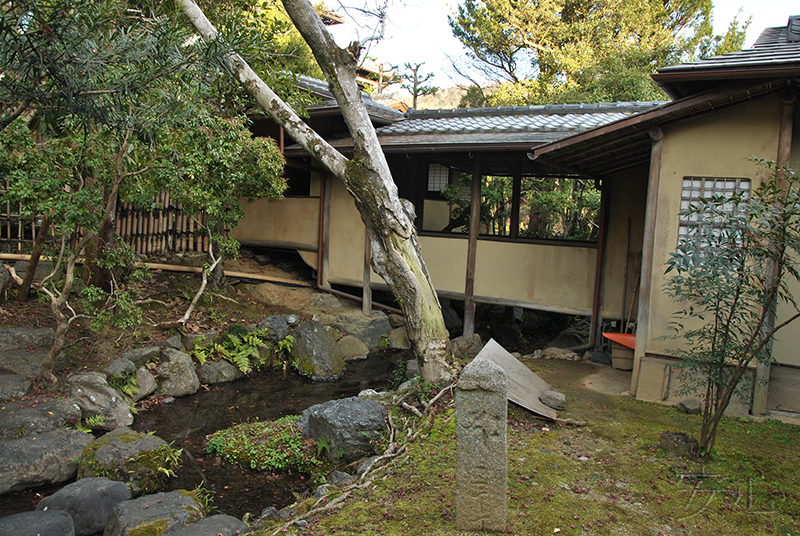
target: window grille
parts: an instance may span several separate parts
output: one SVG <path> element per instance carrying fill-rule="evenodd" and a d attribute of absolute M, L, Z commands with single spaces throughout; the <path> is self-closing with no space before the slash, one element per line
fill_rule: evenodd
<path fill-rule="evenodd" d="M 694 177 L 685 177 L 683 180 L 681 202 L 681 213 L 687 211 L 691 205 L 698 205 L 703 198 L 708 199 L 716 195 L 720 195 L 730 199 L 736 193 L 744 192 L 745 197 L 748 197 L 751 190 L 751 179 L 735 178 L 716 178 Z M 679 239 L 687 235 L 690 228 L 697 225 L 703 217 L 699 214 L 685 215 L 681 214 L 680 218 L 679 231 Z M 729 203 L 724 207 L 727 212 L 734 212 L 734 203 Z"/>

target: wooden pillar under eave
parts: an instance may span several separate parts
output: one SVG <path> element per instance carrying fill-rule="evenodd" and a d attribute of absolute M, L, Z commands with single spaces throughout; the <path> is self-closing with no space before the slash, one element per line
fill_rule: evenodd
<path fill-rule="evenodd" d="M 362 299 L 362 313 L 367 316 L 370 316 L 372 312 L 372 294 L 370 285 L 371 273 L 371 244 L 369 234 L 365 229 L 364 256 Z"/>
<path fill-rule="evenodd" d="M 631 384 L 631 393 L 636 397 L 638 386 L 641 360 L 646 351 L 648 334 L 650 293 L 652 284 L 653 256 L 661 164 L 664 134 L 661 128 L 655 127 L 648 131 L 652 141 L 646 208 L 641 266 L 639 304 L 637 317 L 636 338 Z"/>
<path fill-rule="evenodd" d="M 464 311 L 464 326 L 463 335 L 468 338 L 472 338 L 475 332 L 475 319 L 476 305 L 474 299 L 474 292 L 476 257 L 480 220 L 481 189 L 482 175 L 480 160 L 480 153 L 475 153 L 472 180 L 468 255 L 466 273 Z"/>
<path fill-rule="evenodd" d="M 797 97 L 796 90 L 790 86 L 782 96 L 782 110 L 776 164 L 781 167 L 788 167 L 790 163 L 793 131 L 793 126 Z M 766 413 L 767 407 L 770 371 L 771 365 L 759 361 L 756 365 L 756 379 L 754 383 L 751 415 L 762 415 Z M 768 316 L 766 330 L 771 330 L 775 324 L 775 313 L 773 309 Z M 774 341 L 770 340 L 768 344 L 771 348 Z"/>

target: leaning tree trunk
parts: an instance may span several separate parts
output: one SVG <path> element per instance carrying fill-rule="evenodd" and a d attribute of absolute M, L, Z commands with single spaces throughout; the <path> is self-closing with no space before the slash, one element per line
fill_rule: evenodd
<path fill-rule="evenodd" d="M 421 255 L 409 203 L 400 200 L 388 166 L 355 81 L 355 59 L 349 51 L 340 49 L 329 35 L 316 12 L 307 0 L 284 0 L 284 4 L 295 25 L 309 44 L 329 82 L 329 86 L 337 100 L 354 141 L 354 155 L 352 161 L 346 158 L 303 122 L 260 78 L 239 55 L 230 54 L 227 59 L 230 70 L 274 120 L 284 128 L 289 135 L 343 182 L 354 199 L 370 238 L 373 268 L 387 283 L 397 298 L 406 318 L 408 333 L 424 379 L 442 382 L 452 380 L 457 372 L 458 366 L 453 360 L 439 302 Z M 205 40 L 213 40 L 218 34 L 193 0 L 181 0 L 179 5 Z"/>

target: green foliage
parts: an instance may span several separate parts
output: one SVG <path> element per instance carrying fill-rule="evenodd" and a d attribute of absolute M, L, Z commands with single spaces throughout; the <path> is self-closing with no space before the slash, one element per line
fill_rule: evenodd
<path fill-rule="evenodd" d="M 219 3 L 221 37 L 210 44 L 195 38 L 194 29 L 170 5 L 147 6 L 122 0 L 32 2 L 23 0 L 6 6 L 0 14 L 0 59 L 3 65 L 0 87 L 0 169 L 10 185 L 2 201 L 20 205 L 23 217 L 47 217 L 63 245 L 53 250 L 59 277 L 50 278 L 43 289 L 59 322 L 68 325 L 77 315 L 68 304 L 77 256 L 86 254 L 92 285 L 82 297 L 97 326 L 112 324 L 128 328 L 140 321 L 135 292 L 126 282 L 135 280 L 140 274 L 121 274 L 132 265 L 130 253 L 113 241 L 113 215 L 119 200 L 156 209 L 152 200 L 165 189 L 191 216 L 205 211 L 208 224 L 204 231 L 224 257 L 234 257 L 239 246 L 229 232 L 244 215 L 241 199 L 279 199 L 286 184 L 282 176 L 283 159 L 272 141 L 250 136 L 244 106 L 220 60 L 231 51 L 261 53 L 263 71 L 271 71 L 276 62 L 268 60 L 274 48 L 263 44 L 273 30 L 260 28 L 253 11 L 236 11 Z M 276 71 L 277 91 L 293 86 L 293 76 Z"/>
<path fill-rule="evenodd" d="M 325 463 L 319 456 L 321 449 L 313 441 L 305 442 L 297 425 L 300 416 L 288 416 L 274 421 L 261 421 L 239 424 L 233 427 L 218 431 L 208 437 L 205 448 L 207 452 L 221 457 L 233 464 L 261 471 L 286 471 L 290 470 L 319 475 Z"/>
<path fill-rule="evenodd" d="M 105 416 L 101 415 L 94 415 L 82 421 L 79 419 L 73 422 L 65 422 L 64 425 L 67 428 L 76 430 L 85 433 L 90 433 L 94 430 L 101 427 L 105 424 Z"/>
<path fill-rule="evenodd" d="M 418 97 L 435 94 L 438 90 L 438 87 L 426 84 L 435 74 L 429 73 L 423 75 L 418 72 L 424 63 L 412 63 L 408 62 L 403 65 L 408 72 L 401 74 L 401 79 L 406 82 L 401 86 L 409 91 L 412 96 L 412 107 L 416 109 Z"/>
<path fill-rule="evenodd" d="M 196 341 L 195 347 L 192 354 L 202 366 L 207 360 L 217 360 L 224 359 L 236 366 L 242 373 L 247 374 L 254 370 L 280 367 L 290 359 L 290 354 L 294 339 L 292 335 L 288 335 L 283 339 L 276 343 L 270 340 L 268 331 L 264 329 L 257 329 L 250 332 L 243 326 L 234 324 L 221 336 L 220 341 L 205 346 L 205 337 L 199 337 Z"/>
<path fill-rule="evenodd" d="M 681 307 L 672 326 L 685 345 L 676 353 L 681 359 L 683 390 L 704 393 L 705 403 L 700 440 L 701 451 L 707 455 L 713 448 L 719 421 L 733 396 L 739 392 L 748 400 L 753 381 L 747 370 L 751 363 L 771 364 L 771 342 L 775 333 L 800 315 L 800 311 L 789 287 L 789 280 L 799 280 L 800 228 L 796 225 L 800 214 L 800 190 L 797 176 L 793 171 L 762 160 L 755 161 L 770 170 L 771 175 L 749 195 L 740 192 L 728 197 L 717 195 L 704 199 L 681 214 L 694 223 L 667 262 L 667 271 L 673 275 L 665 285 L 665 291 Z M 789 311 L 776 320 L 775 315 L 779 302 Z"/>
<path fill-rule="evenodd" d="M 170 445 L 162 445 L 151 451 L 143 451 L 137 456 L 136 461 L 151 469 L 155 473 L 157 477 L 166 478 L 170 478 L 175 476 L 175 472 L 182 464 L 181 458 L 183 449 L 178 449 L 174 448 Z"/>
<path fill-rule="evenodd" d="M 598 2 L 584 2 L 580 0 L 464 0 L 449 19 L 454 36 L 463 43 L 469 64 L 481 77 L 502 85 L 489 96 L 490 105 L 534 104 L 552 102 L 593 102 L 627 100 L 662 100 L 664 95 L 648 76 L 658 68 L 705 56 L 737 50 L 742 46 L 748 21 L 741 25 L 735 18 L 725 35 L 713 36 L 711 21 L 712 0 L 684 0 L 666 3 L 656 0 L 602 0 Z"/>
<path fill-rule="evenodd" d="M 132 370 L 128 370 L 120 374 L 108 377 L 107 382 L 108 385 L 119 392 L 129 397 L 131 397 L 138 393 L 138 389 L 139 385 L 136 379 L 136 371 Z"/>
<path fill-rule="evenodd" d="M 600 193 L 590 181 L 578 179 L 523 177 L 521 188 L 518 236 L 527 238 L 573 240 L 597 240 Z M 507 236 L 511 234 L 513 178 L 501 176 L 485 176 L 481 186 L 480 233 L 492 236 Z M 451 221 L 443 231 L 468 232 L 471 200 L 462 196 L 462 190 L 469 187 L 472 181 L 470 174 L 462 174 L 458 183 L 448 185 L 441 193 L 452 204 Z"/>

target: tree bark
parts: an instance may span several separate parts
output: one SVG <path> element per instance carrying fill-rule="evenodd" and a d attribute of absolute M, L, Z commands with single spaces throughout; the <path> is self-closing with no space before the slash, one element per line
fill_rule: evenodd
<path fill-rule="evenodd" d="M 41 255 L 42 251 L 42 247 L 50 226 L 50 219 L 46 215 L 43 219 L 39 229 L 39 233 L 36 237 L 31 255 L 23 282 L 17 293 L 17 302 L 24 303 L 27 299 L 31 285 L 32 285 Z"/>
<path fill-rule="evenodd" d="M 354 155 L 352 161 L 346 158 L 303 122 L 256 74 L 238 54 L 230 54 L 227 59 L 230 70 L 274 120 L 296 141 L 342 182 L 353 197 L 367 230 L 373 250 L 372 267 L 387 283 L 397 298 L 406 318 L 408 334 L 425 381 L 450 382 L 457 375 L 458 365 L 453 360 L 439 302 L 422 257 L 413 222 L 413 205 L 398 198 L 397 190 L 355 80 L 355 59 L 351 53 L 336 46 L 313 7 L 307 0 L 284 0 L 284 5 L 293 22 L 308 43 L 328 80 L 329 86 L 337 101 L 354 142 Z M 179 0 L 181 8 L 204 39 L 213 41 L 217 32 L 193 0 Z"/>

